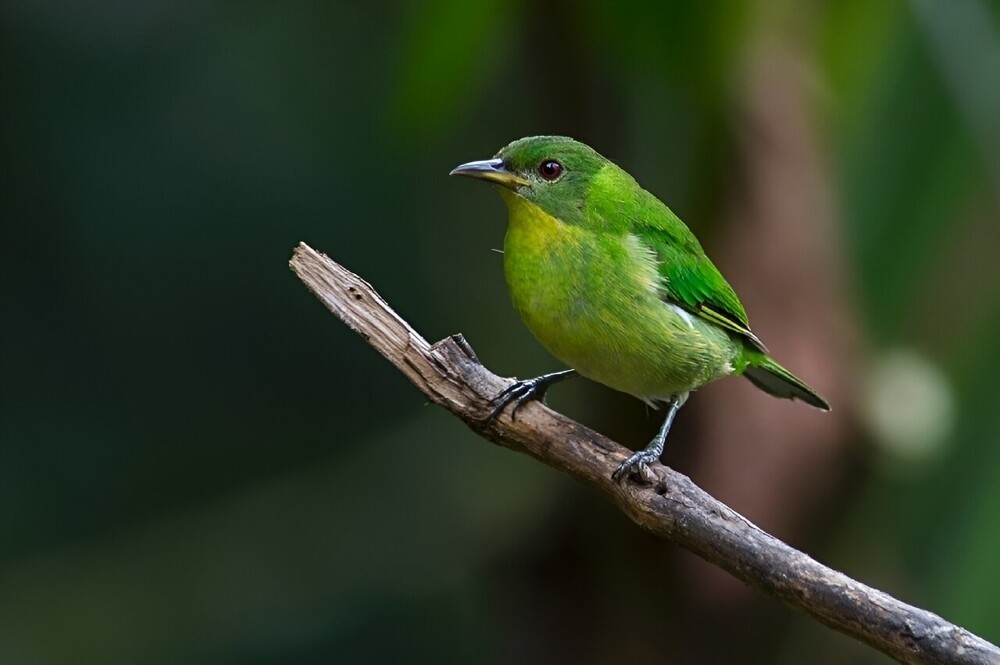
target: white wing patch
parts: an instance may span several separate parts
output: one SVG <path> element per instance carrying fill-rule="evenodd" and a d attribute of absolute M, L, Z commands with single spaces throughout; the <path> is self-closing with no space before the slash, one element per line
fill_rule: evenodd
<path fill-rule="evenodd" d="M 633 260 L 634 272 L 635 277 L 650 291 L 657 297 L 663 299 L 662 282 L 664 278 L 660 275 L 658 257 L 654 251 L 635 234 L 627 234 L 625 241 L 625 245 Z M 665 301 L 668 307 L 687 324 L 690 329 L 694 330 L 696 326 L 694 316 L 684 308 L 669 302 Z"/>
<path fill-rule="evenodd" d="M 660 281 L 658 257 L 654 251 L 637 236 L 633 234 L 628 234 L 625 239 L 625 246 L 632 258 L 635 269 L 635 276 L 640 283 L 658 297 L 660 296 Z"/>
<path fill-rule="evenodd" d="M 669 303 L 668 302 L 668 307 L 676 314 L 682 318 L 686 322 L 690 329 L 695 329 L 695 322 L 693 316 L 686 310 L 679 306 Z"/>

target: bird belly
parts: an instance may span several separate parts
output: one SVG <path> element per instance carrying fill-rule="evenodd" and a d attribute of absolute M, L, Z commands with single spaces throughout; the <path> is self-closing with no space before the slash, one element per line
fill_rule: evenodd
<path fill-rule="evenodd" d="M 739 348 L 724 330 L 660 298 L 653 275 L 626 238 L 605 236 L 557 221 L 531 204 L 521 204 L 524 210 L 517 210 L 510 200 L 511 218 L 505 242 L 504 258 L 505 274 L 515 309 L 536 338 L 559 360 L 591 379 L 650 402 L 685 393 L 733 371 L 733 360 Z"/>

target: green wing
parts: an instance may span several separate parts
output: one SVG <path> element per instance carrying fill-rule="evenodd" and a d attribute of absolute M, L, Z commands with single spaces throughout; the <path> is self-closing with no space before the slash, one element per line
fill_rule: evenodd
<path fill-rule="evenodd" d="M 658 259 L 664 299 L 674 303 L 713 323 L 742 336 L 758 349 L 767 354 L 767 349 L 751 330 L 745 310 L 735 292 L 704 252 L 700 244 L 688 228 L 667 208 L 668 217 L 663 218 L 662 209 L 652 216 L 660 223 L 653 224 L 633 220 L 636 233 L 655 253 Z"/>

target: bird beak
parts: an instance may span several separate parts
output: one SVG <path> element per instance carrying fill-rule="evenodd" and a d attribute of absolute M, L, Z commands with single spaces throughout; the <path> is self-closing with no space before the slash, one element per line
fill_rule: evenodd
<path fill-rule="evenodd" d="M 501 159 L 489 159 L 462 164 L 451 171 L 449 175 L 465 176 L 493 182 L 513 190 L 521 186 L 531 185 L 529 181 L 513 173 L 506 169 Z"/>

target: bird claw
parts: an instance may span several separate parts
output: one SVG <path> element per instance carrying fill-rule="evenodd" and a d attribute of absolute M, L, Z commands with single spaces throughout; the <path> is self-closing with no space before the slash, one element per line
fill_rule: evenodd
<path fill-rule="evenodd" d="M 642 482 L 647 482 L 652 474 L 649 468 L 649 464 L 659 461 L 659 455 L 654 452 L 646 450 L 640 450 L 632 455 L 619 465 L 613 473 L 612 478 L 614 482 L 623 483 L 627 477 L 633 477 Z"/>
<path fill-rule="evenodd" d="M 657 434 L 644 449 L 635 452 L 617 467 L 612 476 L 613 481 L 623 483 L 626 478 L 633 476 L 641 483 L 651 483 L 656 477 L 649 468 L 649 465 L 659 461 L 664 449 L 666 439 L 675 416 L 680 407 L 686 399 L 687 395 L 677 396 L 668 401 L 668 412 Z"/>
<path fill-rule="evenodd" d="M 547 382 L 542 381 L 543 377 L 538 377 L 531 379 L 519 380 L 506 386 L 492 401 L 493 407 L 487 419 L 491 420 L 497 417 L 508 404 L 515 402 L 511 413 L 511 419 L 516 420 L 517 411 L 526 403 L 534 399 L 540 399 L 544 401 L 544 395 L 548 386 Z"/>
<path fill-rule="evenodd" d="M 577 375 L 576 369 L 569 369 L 539 376 L 531 379 L 519 380 L 507 385 L 491 402 L 493 407 L 486 420 L 494 420 L 509 403 L 514 402 L 514 406 L 510 418 L 515 421 L 517 411 L 526 403 L 534 399 L 541 400 L 544 404 L 544 396 L 549 387 L 556 383 Z"/>

